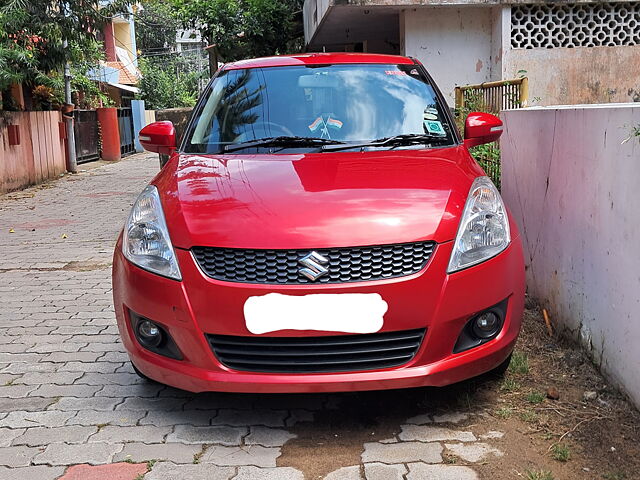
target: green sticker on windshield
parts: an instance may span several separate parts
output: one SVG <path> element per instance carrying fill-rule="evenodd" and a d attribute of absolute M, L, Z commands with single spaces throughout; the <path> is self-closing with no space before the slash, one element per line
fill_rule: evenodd
<path fill-rule="evenodd" d="M 439 135 L 446 135 L 446 133 L 443 128 L 442 123 L 438 121 L 431 121 L 425 120 L 424 122 L 424 126 L 428 134 L 429 133 Z"/>

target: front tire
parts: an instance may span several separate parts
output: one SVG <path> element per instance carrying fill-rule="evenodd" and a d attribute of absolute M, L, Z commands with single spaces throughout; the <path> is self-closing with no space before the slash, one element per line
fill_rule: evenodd
<path fill-rule="evenodd" d="M 152 379 L 147 376 L 143 373 L 131 362 L 132 367 L 136 374 L 141 378 L 147 382 L 152 383 L 157 383 Z"/>
<path fill-rule="evenodd" d="M 510 354 L 503 362 L 492 370 L 488 372 L 488 376 L 489 375 L 493 377 L 500 378 L 504 376 L 508 369 L 510 362 L 511 362 L 512 354 Z"/>

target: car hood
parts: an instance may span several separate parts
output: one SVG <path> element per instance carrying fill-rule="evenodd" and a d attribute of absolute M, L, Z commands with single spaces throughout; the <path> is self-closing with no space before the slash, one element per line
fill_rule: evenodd
<path fill-rule="evenodd" d="M 473 179 L 483 173 L 462 146 L 443 149 L 366 152 L 345 152 L 274 155 L 176 155 L 153 182 L 158 186 L 172 241 L 176 247 L 209 246 L 244 248 L 297 249 L 386 244 L 430 240 L 441 242 L 453 240 L 456 234 L 461 213 Z"/>

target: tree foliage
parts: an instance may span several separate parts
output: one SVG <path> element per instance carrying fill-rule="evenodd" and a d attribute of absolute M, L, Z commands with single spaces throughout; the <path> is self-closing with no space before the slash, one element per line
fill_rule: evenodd
<path fill-rule="evenodd" d="M 299 32 L 295 20 L 295 15 L 302 7 L 302 0 L 169 0 L 175 14 L 183 23 L 186 28 L 198 28 L 209 43 L 215 45 L 225 61 L 230 61 L 245 58 L 286 53 L 299 49 Z"/>
<path fill-rule="evenodd" d="M 79 71 L 89 65 L 94 66 L 103 53 L 96 36 L 103 24 L 113 16 L 127 11 L 127 7 L 131 0 L 115 0 L 100 9 L 98 0 L 64 0 L 64 3 L 48 0 L 4 0 L 0 10 L 0 91 L 4 90 L 14 83 L 19 83 L 34 87 L 40 85 L 55 87 L 66 62 L 71 61 Z M 63 47 L 65 38 L 68 42 L 68 47 Z"/>
<path fill-rule="evenodd" d="M 142 78 L 138 85 L 140 89 L 139 99 L 145 100 L 146 109 L 159 109 L 194 106 L 198 95 L 198 78 L 202 74 L 181 56 L 163 56 L 144 58 L 139 58 L 139 66 L 142 73 Z"/>
<path fill-rule="evenodd" d="M 143 8 L 138 12 L 135 18 L 136 41 L 138 49 L 142 51 L 143 55 L 152 51 L 170 49 L 175 45 L 176 33 L 180 26 L 180 22 L 174 17 L 171 5 L 167 4 L 164 0 L 145 0 L 141 3 Z"/>

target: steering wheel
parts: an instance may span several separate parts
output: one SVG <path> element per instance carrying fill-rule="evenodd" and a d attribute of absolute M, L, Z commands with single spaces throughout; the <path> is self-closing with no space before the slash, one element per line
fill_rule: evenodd
<path fill-rule="evenodd" d="M 295 136 L 286 126 L 272 122 L 261 122 L 261 123 L 250 126 L 247 131 L 242 133 L 234 139 L 234 143 L 238 143 L 266 137 L 279 136 Z M 278 131 L 273 133 L 272 129 Z M 261 136 L 260 132 L 264 132 Z"/>

